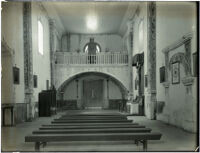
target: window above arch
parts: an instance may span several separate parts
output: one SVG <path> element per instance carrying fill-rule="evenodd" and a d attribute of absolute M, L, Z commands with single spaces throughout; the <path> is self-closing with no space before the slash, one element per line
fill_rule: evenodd
<path fill-rule="evenodd" d="M 100 53 L 101 52 L 101 48 L 99 44 L 97 43 L 95 43 L 95 47 L 94 47 L 96 51 L 96 53 Z M 89 51 L 89 47 L 90 43 L 87 43 L 84 47 L 83 51 L 84 53 L 88 53 Z"/>

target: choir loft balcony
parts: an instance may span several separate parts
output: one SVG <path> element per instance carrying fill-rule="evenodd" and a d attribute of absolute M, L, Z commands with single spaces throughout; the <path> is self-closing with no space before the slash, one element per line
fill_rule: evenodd
<path fill-rule="evenodd" d="M 129 77 L 128 54 L 125 52 L 101 52 L 94 54 L 83 53 L 71 52 L 60 52 L 56 51 L 54 55 L 54 62 L 55 60 L 54 69 L 55 73 L 54 74 L 54 78 L 55 82 L 54 83 L 57 89 L 58 88 L 59 88 L 62 83 L 68 79 L 82 73 L 91 72 L 96 72 L 106 74 L 112 77 L 117 78 L 127 89 L 128 87 L 130 82 L 129 81 Z"/>
<path fill-rule="evenodd" d="M 60 52 L 56 52 L 55 55 L 55 64 L 59 65 L 72 66 L 84 66 L 88 67 L 93 66 L 121 66 L 128 66 L 128 55 L 127 53 L 117 52 L 102 52 L 94 54 L 82 53 Z"/>

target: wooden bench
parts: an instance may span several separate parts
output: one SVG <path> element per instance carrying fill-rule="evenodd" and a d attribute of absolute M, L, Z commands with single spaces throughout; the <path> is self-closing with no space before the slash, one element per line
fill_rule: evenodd
<path fill-rule="evenodd" d="M 81 118 L 87 118 L 85 117 L 90 118 L 127 118 L 127 116 L 123 115 L 107 116 L 103 115 L 104 116 L 97 116 L 99 115 L 94 116 L 96 115 L 92 116 L 93 115 L 88 116 L 84 115 L 86 116 L 72 115 L 63 115 L 60 117 L 69 118 L 76 118 L 74 117 Z"/>
<path fill-rule="evenodd" d="M 131 126 L 54 126 L 42 127 L 38 128 L 41 130 L 45 130 L 49 129 L 53 130 L 57 130 L 72 129 L 97 129 L 99 128 L 104 129 L 108 128 L 106 129 L 111 128 L 145 128 L 145 126 L 141 125 L 133 125 Z"/>
<path fill-rule="evenodd" d="M 101 128 L 103 129 L 108 128 L 144 128 L 146 127 L 142 125 L 138 125 L 136 122 L 136 124 L 132 124 L 124 125 L 123 124 L 119 125 L 110 125 L 112 124 L 106 125 L 76 125 L 72 126 L 74 125 L 71 126 L 60 124 L 59 123 L 57 127 L 56 124 L 46 125 L 41 125 L 43 126 L 39 129 L 64 129 L 62 130 L 67 129 L 88 129 L 86 128 L 90 129 Z"/>
<path fill-rule="evenodd" d="M 120 124 L 126 123 L 130 123 L 134 121 L 130 120 L 65 120 L 59 119 L 61 120 L 58 119 L 51 122 L 52 123 L 122 123 Z"/>
<path fill-rule="evenodd" d="M 40 150 L 40 146 L 42 143 L 46 144 L 47 142 L 51 142 L 70 141 L 123 141 L 134 140 L 142 142 L 143 146 L 143 150 L 146 151 L 147 149 L 147 141 L 150 140 L 160 140 L 161 136 L 161 134 L 159 133 L 95 133 L 87 134 L 83 133 L 80 133 L 76 134 L 36 134 L 30 135 L 25 137 L 25 142 L 34 142 L 35 144 L 35 151 L 39 151 Z"/>
<path fill-rule="evenodd" d="M 88 129 L 71 129 L 57 130 L 53 129 L 55 130 L 50 129 L 46 130 L 41 130 L 33 131 L 32 134 L 68 134 L 72 133 L 71 134 L 75 133 L 79 134 L 77 133 L 127 133 L 131 132 L 135 133 L 142 132 L 151 132 L 151 129 L 149 128 L 100 128 L 90 129 L 86 128 Z"/>
<path fill-rule="evenodd" d="M 69 120 L 127 120 L 127 118 L 123 117 L 96 117 L 98 118 L 92 117 L 61 117 L 56 119 Z"/>
<path fill-rule="evenodd" d="M 114 126 L 123 125 L 138 125 L 138 123 L 128 123 L 130 122 L 126 123 L 123 123 L 123 124 L 119 122 L 115 123 L 62 123 L 58 124 L 60 123 L 55 124 L 51 124 L 43 125 L 41 126 L 51 126 L 49 125 L 54 126 L 107 126 L 112 125 L 110 126 L 116 125 Z"/>
<path fill-rule="evenodd" d="M 112 115 L 114 114 L 64 114 L 66 115 L 62 115 L 62 117 L 65 117 L 74 116 L 72 117 L 77 116 L 82 116 L 80 117 L 87 116 L 93 116 L 106 117 L 123 117 L 121 116 L 127 117 L 127 115 L 118 114 Z"/>

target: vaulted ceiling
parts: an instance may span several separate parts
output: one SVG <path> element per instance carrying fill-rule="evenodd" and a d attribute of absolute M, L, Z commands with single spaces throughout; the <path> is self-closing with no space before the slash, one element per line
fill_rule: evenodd
<path fill-rule="evenodd" d="M 63 26 L 65 30 L 65 32 L 76 33 L 91 34 L 96 33 L 94 34 L 113 33 L 119 33 L 120 30 L 122 26 L 124 17 L 127 11 L 130 2 L 43 2 L 43 5 L 46 9 L 50 17 L 51 16 L 55 16 L 51 13 L 53 12 L 57 14 L 57 15 L 60 19 Z M 92 30 L 88 28 L 86 23 L 89 16 L 95 16 L 95 17 L 97 21 L 97 28 L 96 30 Z M 126 26 L 126 24 L 123 25 Z"/>

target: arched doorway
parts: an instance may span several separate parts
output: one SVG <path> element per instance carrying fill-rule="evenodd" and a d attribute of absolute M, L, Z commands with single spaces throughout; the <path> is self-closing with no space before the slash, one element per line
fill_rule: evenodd
<path fill-rule="evenodd" d="M 69 104 L 70 103 L 76 103 L 78 109 L 89 109 L 87 108 L 94 109 L 98 108 L 101 109 L 117 109 L 118 107 L 118 103 L 125 99 L 126 95 L 128 91 L 120 81 L 113 77 L 107 74 L 96 72 L 86 72 L 74 76 L 64 82 L 63 83 L 58 89 L 57 94 L 58 92 L 58 99 L 64 101 Z"/>

